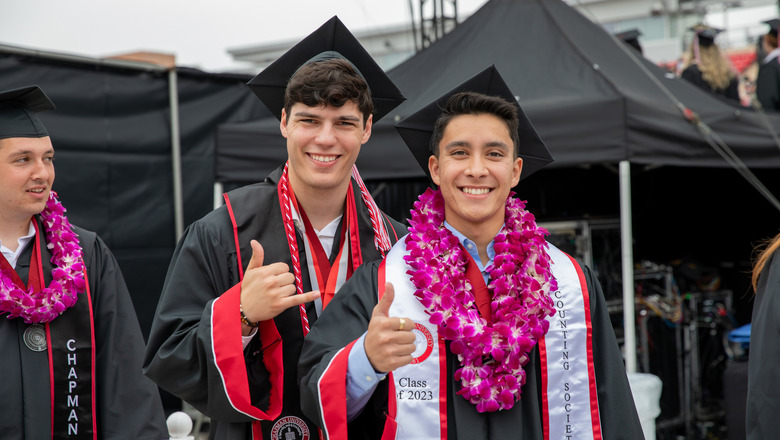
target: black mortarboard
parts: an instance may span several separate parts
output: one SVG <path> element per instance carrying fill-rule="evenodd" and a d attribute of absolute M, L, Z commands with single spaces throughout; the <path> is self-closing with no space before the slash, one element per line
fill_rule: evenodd
<path fill-rule="evenodd" d="M 688 29 L 695 33 L 698 40 L 700 46 L 708 46 L 713 45 L 716 37 L 723 30 L 702 24 L 698 24 Z"/>
<path fill-rule="evenodd" d="M 625 42 L 628 42 L 633 40 L 637 40 L 642 34 L 637 28 L 628 30 L 616 33 L 615 36 Z"/>
<path fill-rule="evenodd" d="M 774 35 L 776 38 L 778 34 L 778 25 L 780 25 L 780 19 L 775 18 L 773 19 L 767 20 L 762 22 L 762 23 L 767 24 L 770 28 L 769 32 L 767 33 Z"/>
<path fill-rule="evenodd" d="M 314 58 L 325 52 L 329 52 L 328 58 L 338 57 L 348 60 L 366 80 L 370 89 L 374 106 L 374 124 L 406 99 L 401 92 L 342 22 L 335 16 L 293 47 L 246 84 L 280 120 L 281 110 L 284 106 L 284 96 L 288 81 L 300 67 L 310 61 L 319 61 L 323 58 Z"/>
<path fill-rule="evenodd" d="M 521 179 L 526 177 L 545 166 L 553 160 L 549 151 L 518 103 L 516 98 L 503 80 L 495 66 L 491 66 L 481 72 L 420 110 L 399 122 L 395 126 L 420 165 L 429 177 L 428 161 L 431 154 L 431 140 L 435 124 L 448 100 L 452 95 L 462 92 L 472 92 L 501 97 L 516 106 L 519 120 L 518 135 L 518 156 L 523 159 Z"/>
<path fill-rule="evenodd" d="M 642 34 L 638 29 L 632 29 L 617 33 L 616 32 L 615 36 L 630 46 L 636 48 L 641 54 L 642 49 L 638 39 Z"/>
<path fill-rule="evenodd" d="M 56 107 L 38 85 L 33 85 L 0 92 L 0 139 L 16 137 L 43 137 L 48 136 L 47 130 L 35 113 L 46 110 L 51 110 Z"/>

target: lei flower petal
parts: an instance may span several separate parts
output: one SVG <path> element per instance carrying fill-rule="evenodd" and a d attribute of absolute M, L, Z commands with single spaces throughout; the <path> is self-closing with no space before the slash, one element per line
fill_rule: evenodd
<path fill-rule="evenodd" d="M 65 209 L 56 197 L 56 193 L 51 192 L 45 208 L 41 213 L 46 235 L 47 247 L 52 253 L 51 263 L 54 267 L 52 271 L 52 280 L 48 287 L 36 292 L 32 289 L 21 289 L 13 282 L 10 274 L 0 270 L 0 314 L 7 314 L 7 319 L 21 318 L 28 324 L 49 322 L 77 303 L 78 292 L 84 291 L 86 284 L 83 273 L 82 251 L 78 243 L 77 235 L 72 230 L 70 223 L 64 215 Z"/>
<path fill-rule="evenodd" d="M 525 202 L 515 199 L 513 193 L 507 198 L 505 210 L 505 226 L 494 239 L 495 259 L 486 271 L 489 275 L 488 287 L 491 292 L 491 317 L 494 324 L 490 327 L 477 310 L 471 286 L 465 275 L 468 257 L 456 238 L 444 225 L 444 199 L 438 190 L 429 189 L 420 196 L 411 213 L 409 233 L 406 239 L 407 254 L 404 259 L 410 269 L 407 273 L 416 289 L 414 295 L 425 308 L 431 322 L 445 339 L 450 341 L 450 349 L 459 359 L 461 367 L 454 372 L 454 379 L 460 381 L 462 388 L 456 392 L 475 406 L 478 412 L 489 412 L 512 408 L 519 399 L 526 380 L 524 367 L 530 359 L 528 354 L 550 327 L 546 318 L 554 313 L 551 292 L 558 288 L 551 271 L 545 236 L 548 231 L 537 226 L 533 215 L 525 210 Z"/>

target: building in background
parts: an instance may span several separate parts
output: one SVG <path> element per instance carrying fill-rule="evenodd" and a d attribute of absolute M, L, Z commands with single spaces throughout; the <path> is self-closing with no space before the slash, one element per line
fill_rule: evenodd
<path fill-rule="evenodd" d="M 755 44 L 757 37 L 766 32 L 766 26 L 760 22 L 778 15 L 778 2 L 774 0 L 719 1 L 715 0 L 563 0 L 611 34 L 637 28 L 641 33 L 641 41 L 645 58 L 673 70 L 684 52 L 691 37 L 688 29 L 695 24 L 702 22 L 725 30 L 718 38 L 718 43 L 729 55 L 736 69 L 741 72 L 755 60 Z M 383 69 L 390 70 L 428 45 L 468 17 L 457 15 L 457 0 L 419 0 L 418 4 L 410 3 L 413 20 L 408 23 L 362 31 L 356 29 L 353 33 Z M 227 49 L 235 62 L 250 66 L 243 73 L 257 73 L 296 43 L 298 39 Z"/>

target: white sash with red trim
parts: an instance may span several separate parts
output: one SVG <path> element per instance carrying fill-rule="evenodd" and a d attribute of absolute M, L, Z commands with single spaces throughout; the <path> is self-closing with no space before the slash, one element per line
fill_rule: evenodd
<path fill-rule="evenodd" d="M 543 415 L 545 439 L 601 440 L 600 419 L 593 361 L 592 336 L 589 299 L 586 281 L 579 265 L 569 256 L 553 246 L 549 246 L 548 253 L 553 263 L 552 268 L 559 287 L 553 294 L 555 314 L 548 318 L 551 327 L 539 344 L 542 372 Z"/>
<path fill-rule="evenodd" d="M 564 253 L 550 245 L 548 251 L 553 263 L 553 272 L 560 288 L 554 293 L 556 315 L 550 318 L 551 326 L 549 332 L 539 343 L 542 366 L 544 430 L 546 439 L 600 439 L 600 422 L 592 355 L 590 312 L 587 288 L 580 268 Z M 446 368 L 444 339 L 439 337 L 436 326 L 430 324 L 422 304 L 413 295 L 416 289 L 406 273 L 408 268 L 402 257 L 406 254 L 405 240 L 400 240 L 388 254 L 384 267 L 386 279 L 394 284 L 395 298 L 390 310 L 390 316 L 404 316 L 414 320 L 417 346 L 413 363 L 395 370 L 389 377 L 396 391 L 389 396 L 389 418 L 395 420 L 396 426 L 394 436 L 386 427 L 383 439 L 428 438 L 447 439 Z"/>

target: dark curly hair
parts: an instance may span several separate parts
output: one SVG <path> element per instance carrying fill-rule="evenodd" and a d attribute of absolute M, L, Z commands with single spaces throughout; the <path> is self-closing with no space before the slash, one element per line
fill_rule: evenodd
<path fill-rule="evenodd" d="M 363 122 L 364 126 L 374 108 L 369 87 L 365 80 L 350 62 L 342 59 L 332 59 L 310 63 L 303 66 L 291 77 L 286 88 L 284 105 L 285 111 L 289 115 L 292 107 L 296 102 L 312 107 L 323 105 L 328 105 L 340 107 L 350 100 L 356 104 L 363 115 Z"/>

